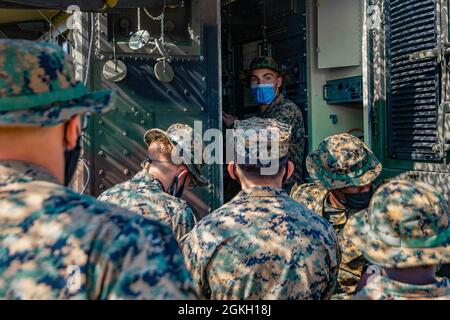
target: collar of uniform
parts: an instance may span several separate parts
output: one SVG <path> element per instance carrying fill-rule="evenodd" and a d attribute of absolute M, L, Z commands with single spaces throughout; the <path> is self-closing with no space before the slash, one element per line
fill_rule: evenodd
<path fill-rule="evenodd" d="M 372 278 L 364 289 L 370 293 L 375 293 L 382 289 L 382 292 L 390 296 L 394 296 L 412 299 L 416 299 L 426 297 L 436 298 L 450 295 L 450 281 L 449 279 L 437 277 L 434 283 L 426 285 L 416 285 L 399 282 L 384 276 L 378 275 Z"/>
<path fill-rule="evenodd" d="M 283 94 L 280 93 L 279 95 L 263 113 L 269 112 L 271 110 L 275 108 L 281 103 L 284 101 L 284 97 Z"/>
<path fill-rule="evenodd" d="M 35 181 L 37 180 L 50 182 L 60 184 L 57 178 L 52 175 L 48 170 L 40 166 L 26 162 L 22 161 L 10 160 L 0 160 L 0 181 L 5 182 L 10 182 Z"/>
<path fill-rule="evenodd" d="M 254 187 L 241 191 L 242 193 L 243 194 L 249 197 L 277 197 L 285 195 L 287 195 L 287 193 L 281 189 L 277 188 L 269 187 Z"/>
<path fill-rule="evenodd" d="M 332 206 L 329 202 L 329 200 L 330 192 L 328 192 L 323 201 L 323 212 L 322 216 L 330 222 L 333 226 L 338 227 L 343 227 L 347 222 L 349 216 L 358 211 L 355 210 L 336 208 Z"/>
<path fill-rule="evenodd" d="M 164 192 L 164 188 L 162 182 L 150 174 L 149 174 L 147 170 L 144 169 L 140 171 L 132 178 L 132 182 L 133 181 L 149 184 L 151 184 L 158 187 L 159 188 Z"/>

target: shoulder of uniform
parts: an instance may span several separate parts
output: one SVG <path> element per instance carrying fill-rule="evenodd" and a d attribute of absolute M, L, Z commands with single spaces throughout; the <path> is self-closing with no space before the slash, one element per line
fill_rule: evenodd
<path fill-rule="evenodd" d="M 88 195 L 82 195 L 70 189 L 63 186 L 45 182 L 32 182 L 33 189 L 40 190 L 47 212 L 53 211 L 57 212 L 76 213 L 78 219 L 85 219 L 90 228 L 94 227 L 102 228 L 106 227 L 116 229 L 119 233 L 124 231 L 124 226 L 137 223 L 144 228 L 152 229 L 156 232 L 171 234 L 171 229 L 158 222 L 149 220 L 128 210 L 100 200 Z"/>
<path fill-rule="evenodd" d="M 296 201 L 305 206 L 309 209 L 319 214 L 321 214 L 322 209 L 324 200 L 328 193 L 328 190 L 324 188 L 321 184 L 311 183 L 313 184 L 304 184 L 293 188 L 291 193 L 291 197 Z"/>
<path fill-rule="evenodd" d="M 323 187 L 324 186 L 319 183 L 305 183 L 307 184 L 297 185 L 292 188 L 291 195 L 294 198 L 299 195 L 312 194 L 316 195 L 320 194 L 324 194 L 328 193 L 328 190 Z"/>
<path fill-rule="evenodd" d="M 186 200 L 174 197 L 172 197 L 176 199 L 177 200 L 173 200 L 169 199 L 168 201 L 174 201 L 170 204 L 174 207 L 174 211 L 178 213 L 186 213 L 193 214 L 193 211 L 189 204 L 188 204 Z"/>
<path fill-rule="evenodd" d="M 128 180 L 123 182 L 122 182 L 115 185 L 102 192 L 98 198 L 99 199 L 109 197 L 122 192 L 128 189 L 127 186 L 128 185 L 131 183 L 130 180 Z"/>

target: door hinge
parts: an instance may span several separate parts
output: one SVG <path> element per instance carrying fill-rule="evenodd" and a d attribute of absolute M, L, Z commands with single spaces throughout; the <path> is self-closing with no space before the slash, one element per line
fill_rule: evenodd
<path fill-rule="evenodd" d="M 435 49 L 426 50 L 410 54 L 409 57 L 409 59 L 411 62 L 421 60 L 433 58 L 437 58 L 439 61 L 440 57 L 440 53 L 439 50 L 435 48 Z"/>

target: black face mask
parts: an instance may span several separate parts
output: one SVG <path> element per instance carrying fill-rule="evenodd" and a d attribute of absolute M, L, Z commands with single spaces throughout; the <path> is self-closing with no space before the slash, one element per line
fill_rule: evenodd
<path fill-rule="evenodd" d="M 177 174 L 174 178 L 172 183 L 168 191 L 169 194 L 175 197 L 180 198 L 182 197 L 184 190 L 185 183 L 187 176 L 185 179 L 184 183 L 179 188 L 179 182 L 180 182 L 179 178 L 179 174 Z"/>
<path fill-rule="evenodd" d="M 361 193 L 357 193 L 353 194 L 347 193 L 343 193 L 345 197 L 344 200 L 340 200 L 340 201 L 346 208 L 358 210 L 362 210 L 368 208 L 371 199 L 373 195 L 373 191 L 371 190 L 372 191 Z"/>
<path fill-rule="evenodd" d="M 79 136 L 77 142 L 76 147 L 72 150 L 67 150 L 64 152 L 65 162 L 65 178 L 64 185 L 67 186 L 69 185 L 75 173 L 80 155 L 81 151 L 81 136 Z"/>

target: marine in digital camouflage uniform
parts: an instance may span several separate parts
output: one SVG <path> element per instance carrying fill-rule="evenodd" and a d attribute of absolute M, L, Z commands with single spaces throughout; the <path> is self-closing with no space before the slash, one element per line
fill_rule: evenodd
<path fill-rule="evenodd" d="M 229 171 L 234 170 L 232 176 L 238 176 L 243 189 L 234 199 L 204 218 L 181 240 L 182 248 L 186 263 L 193 277 L 198 294 L 204 298 L 213 299 L 326 299 L 330 297 L 335 287 L 340 257 L 337 238 L 334 230 L 326 220 L 294 201 L 282 189 L 282 174 L 286 179 L 286 170 L 292 170 L 293 164 L 286 161 L 289 145 L 289 127 L 275 120 L 254 118 L 236 122 L 235 137 L 236 142 L 235 157 L 238 165 L 232 170 L 233 164 L 229 164 Z M 262 178 L 263 169 L 267 169 L 267 161 L 279 161 L 281 167 L 276 175 Z M 265 156 L 261 145 L 255 149 L 248 147 L 258 141 L 262 143 L 261 137 L 268 137 L 267 142 L 269 151 Z M 253 164 L 254 173 L 244 173 L 243 164 Z M 264 129 L 275 132 L 275 136 L 261 134 Z M 274 150 L 279 142 L 278 155 Z M 247 178 L 254 185 L 248 187 Z"/>
<path fill-rule="evenodd" d="M 332 190 L 354 187 L 366 186 L 374 183 L 382 170 L 381 164 L 375 156 L 361 140 L 349 134 L 341 134 L 329 137 L 320 144 L 317 150 L 307 157 L 306 166 L 309 173 L 315 182 L 293 187 L 291 194 L 292 198 L 325 218 L 333 225 L 338 234 L 342 254 L 342 258 L 338 280 L 338 285 L 333 299 L 348 299 L 355 291 L 363 272 L 368 265 L 361 253 L 342 233 L 350 217 L 361 210 L 353 209 L 343 204 L 341 209 L 331 204 L 330 199 Z"/>
<path fill-rule="evenodd" d="M 56 177 L 53 173 L 54 167 L 44 167 L 28 162 L 28 156 L 24 161 L 0 159 L 0 298 L 7 299 L 178 299 L 195 297 L 191 277 L 186 269 L 178 245 L 169 228 L 128 211 L 98 201 L 94 198 L 76 193 L 61 185 L 65 177 Z M 45 132 L 58 125 L 65 124 L 69 126 L 77 121 L 77 116 L 86 112 L 107 111 L 113 102 L 113 94 L 110 90 L 91 93 L 80 83 L 75 81 L 73 66 L 69 59 L 59 47 L 48 43 L 0 39 L 0 138 L 9 130 Z M 30 158 L 40 151 L 38 146 L 27 151 Z M 2 150 L 8 141 L 0 142 L 0 154 L 7 154 L 11 150 Z"/>
<path fill-rule="evenodd" d="M 278 92 L 276 99 L 264 110 L 260 111 L 257 116 L 262 118 L 275 119 L 288 125 L 292 128 L 291 139 L 289 149 L 288 158 L 295 164 L 295 170 L 292 176 L 283 186 L 284 189 L 290 191 L 294 184 L 299 184 L 303 183 L 304 154 L 305 153 L 306 137 L 305 126 L 302 112 L 298 106 L 291 101 L 285 98 L 281 92 Z M 257 57 L 252 62 L 250 68 L 250 73 L 258 69 L 270 69 L 275 71 L 281 76 L 283 72 L 273 58 L 269 57 Z"/>
<path fill-rule="evenodd" d="M 374 264 L 378 268 L 373 268 L 377 273 L 371 276 L 366 285 L 357 295 L 356 299 L 391 300 L 450 299 L 450 279 L 437 277 L 435 273 L 438 265 L 450 263 L 450 210 L 442 195 L 433 187 L 424 183 L 400 180 L 391 182 L 379 188 L 373 197 L 369 208 L 355 215 L 351 218 L 345 231 L 346 235 L 363 253 L 367 260 Z M 405 278 L 405 273 L 411 279 L 411 272 L 416 280 L 413 282 Z"/>
<path fill-rule="evenodd" d="M 195 215 L 185 200 L 167 193 L 161 181 L 151 174 L 146 164 L 151 165 L 152 160 L 148 159 L 143 165 L 145 167 L 131 179 L 115 186 L 104 192 L 98 199 L 104 201 L 112 203 L 121 207 L 127 208 L 141 214 L 146 217 L 158 220 L 171 227 L 178 240 L 193 228 L 196 222 Z M 156 139 L 165 138 L 173 147 L 179 141 L 178 146 L 184 143 L 186 152 L 191 152 L 191 159 L 193 159 L 194 147 L 194 131 L 190 126 L 181 124 L 174 124 L 165 132 L 159 129 L 153 129 L 148 131 L 143 138 L 149 147 Z M 186 161 L 194 186 L 202 186 L 207 184 L 206 180 L 201 175 L 199 166 L 190 161 Z"/>

